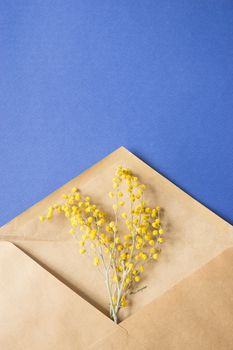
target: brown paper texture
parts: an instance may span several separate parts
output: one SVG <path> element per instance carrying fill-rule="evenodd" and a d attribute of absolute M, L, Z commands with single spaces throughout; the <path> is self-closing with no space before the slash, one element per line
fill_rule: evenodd
<path fill-rule="evenodd" d="M 120 349 L 130 350 L 139 349 L 151 350 L 155 349 L 166 350 L 179 350 L 183 349 L 198 350 L 233 350 L 233 279 L 233 248 L 227 250 L 212 260 L 202 268 L 191 275 L 135 314 L 121 323 L 121 327 L 128 331 L 128 336 L 123 335 L 119 328 L 95 345 L 90 348 L 93 350 L 99 350 L 118 349 L 118 338 L 123 345 Z M 138 347 L 134 345 L 138 343 Z"/>
<path fill-rule="evenodd" d="M 70 191 L 73 186 L 77 186 L 84 195 L 90 195 L 93 201 L 100 205 L 104 211 L 110 212 L 110 200 L 107 194 L 111 187 L 111 180 L 118 165 L 130 168 L 140 179 L 144 183 L 148 185 L 146 200 L 149 204 L 161 206 L 165 211 L 164 219 L 166 226 L 166 233 L 167 242 L 164 246 L 160 261 L 156 264 L 152 264 L 147 270 L 147 274 L 142 282 L 147 288 L 142 292 L 135 294 L 132 299 L 132 304 L 120 315 L 122 322 L 116 327 L 120 328 L 128 320 L 134 322 L 135 317 L 157 299 L 185 278 L 206 264 L 215 257 L 222 253 L 227 248 L 233 247 L 233 229 L 229 224 L 203 206 L 127 150 L 121 147 L 98 163 L 20 215 L 0 229 L 0 239 L 12 242 L 30 257 L 65 284 L 82 298 L 108 316 L 108 303 L 104 284 L 101 276 L 92 265 L 88 257 L 79 255 L 77 247 L 68 233 L 69 226 L 64 218 L 58 216 L 55 220 L 41 224 L 37 217 L 44 213 L 49 205 L 59 202 L 62 194 Z M 121 331 L 122 344 L 126 342 L 128 349 L 134 342 L 134 338 Z M 145 347 L 144 340 L 140 346 Z"/>
<path fill-rule="evenodd" d="M 57 349 L 55 350 L 74 349 L 86 350 L 88 346 L 95 343 L 109 332 L 118 327 L 103 314 L 80 297 L 70 289 L 50 274 L 12 244 L 7 242 L 0 242 L 0 322 L 0 349 L 5 350 L 21 349 L 46 350 Z"/>

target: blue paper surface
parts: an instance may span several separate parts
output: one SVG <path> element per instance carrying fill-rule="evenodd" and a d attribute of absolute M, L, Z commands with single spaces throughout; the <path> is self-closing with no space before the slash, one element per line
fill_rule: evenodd
<path fill-rule="evenodd" d="M 233 106 L 233 1 L 226 1 L 172 1 L 105 0 L 99 1 L 26 1 L 2 0 L 0 4 L 0 181 L 1 188 L 0 203 L 0 224 L 3 224 L 117 148 L 122 145 L 143 159 L 194 197 L 228 221 L 233 222 L 232 200 L 233 196 L 232 176 L 233 168 L 232 154 Z"/>

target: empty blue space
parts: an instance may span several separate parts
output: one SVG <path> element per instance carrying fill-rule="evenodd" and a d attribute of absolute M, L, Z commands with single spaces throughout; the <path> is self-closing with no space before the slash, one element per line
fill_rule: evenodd
<path fill-rule="evenodd" d="M 233 159 L 233 2 L 229 0 L 156 0 L 107 0 L 73 0 L 48 1 L 38 0 L 1 0 L 0 5 L 0 105 L 0 225 L 5 223 L 120 146 L 125 146 L 198 200 L 229 222 L 233 223 L 233 187 L 232 183 Z"/>

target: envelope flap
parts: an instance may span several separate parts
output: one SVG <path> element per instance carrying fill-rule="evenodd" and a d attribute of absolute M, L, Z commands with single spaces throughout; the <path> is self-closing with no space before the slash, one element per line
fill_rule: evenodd
<path fill-rule="evenodd" d="M 179 283 L 153 302 L 144 307 L 145 308 L 121 323 L 121 326 L 127 330 L 132 337 L 141 341 L 143 339 L 144 344 L 148 349 L 173 350 L 188 349 L 192 350 L 201 349 L 207 349 L 229 350 L 233 348 L 233 247 L 226 250 L 203 267 Z"/>
<path fill-rule="evenodd" d="M 204 350 L 214 349 L 223 350 L 232 350 L 233 346 L 233 318 L 232 314 L 233 310 L 233 247 L 226 250 L 220 255 L 212 260 L 202 268 L 197 271 L 169 290 L 165 294 L 146 306 L 141 310 L 121 323 L 119 328 L 109 335 L 99 343 L 92 346 L 90 350 L 119 350 L 123 349 L 132 350 L 136 349 L 151 350 L 157 349 L 164 350 L 177 350 L 186 349 L 195 350 L 199 349 Z M 123 328 L 128 334 L 121 333 Z"/>
<path fill-rule="evenodd" d="M 0 348 L 6 350 L 17 349 L 49 350 L 54 349 L 58 350 L 71 349 L 75 349 L 86 350 L 88 346 L 104 337 L 108 332 L 113 330 L 116 326 L 113 322 L 58 280 L 30 258 L 14 245 L 7 242 L 0 242 Z"/>

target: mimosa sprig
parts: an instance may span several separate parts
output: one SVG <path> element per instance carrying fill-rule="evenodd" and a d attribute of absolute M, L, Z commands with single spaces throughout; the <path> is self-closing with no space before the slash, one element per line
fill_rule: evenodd
<path fill-rule="evenodd" d="M 147 264 L 152 261 L 157 262 L 161 250 L 161 246 L 164 242 L 164 230 L 161 224 L 160 207 L 150 208 L 144 200 L 144 194 L 146 186 L 140 182 L 138 178 L 132 174 L 131 170 L 119 166 L 113 179 L 112 191 L 107 194 L 112 200 L 113 216 L 110 217 L 93 203 L 89 196 L 84 197 L 76 187 L 72 188 L 71 193 L 62 195 L 63 203 L 52 205 L 45 216 L 40 216 L 41 221 L 54 219 L 54 213 L 63 215 L 70 221 L 71 227 L 69 233 L 77 239 L 80 247 L 79 252 L 82 254 L 89 253 L 92 257 L 93 261 L 93 265 L 99 268 L 103 274 L 109 301 L 110 316 L 117 324 L 119 311 L 122 308 L 127 307 L 130 296 L 141 289 L 139 285 L 144 271 Z M 124 227 L 121 232 L 120 228 L 124 223 Z"/>

